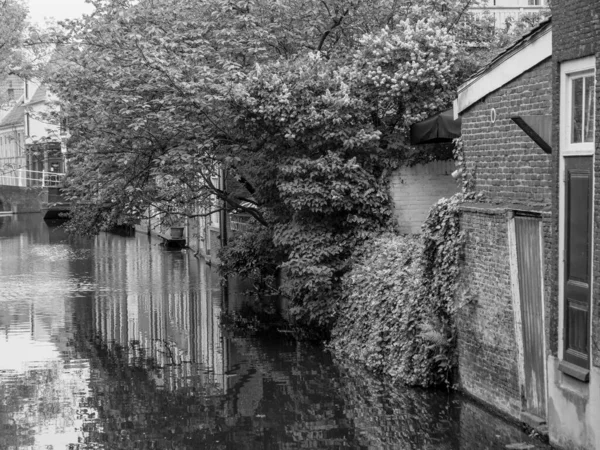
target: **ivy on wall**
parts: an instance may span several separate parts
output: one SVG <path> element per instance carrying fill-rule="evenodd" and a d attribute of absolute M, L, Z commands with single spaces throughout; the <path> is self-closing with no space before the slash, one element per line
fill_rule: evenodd
<path fill-rule="evenodd" d="M 454 316 L 460 305 L 458 301 L 460 264 L 464 243 L 464 236 L 460 229 L 460 204 L 473 195 L 460 193 L 448 198 L 443 198 L 435 204 L 423 226 L 421 237 L 402 236 L 392 233 L 382 234 L 370 240 L 357 250 L 352 270 L 345 275 L 342 282 L 343 291 L 338 313 L 338 320 L 333 330 L 331 345 L 334 351 L 350 359 L 361 362 L 375 372 L 389 376 L 396 382 L 412 385 L 426 386 L 450 384 L 452 371 L 455 366 L 455 339 Z"/>

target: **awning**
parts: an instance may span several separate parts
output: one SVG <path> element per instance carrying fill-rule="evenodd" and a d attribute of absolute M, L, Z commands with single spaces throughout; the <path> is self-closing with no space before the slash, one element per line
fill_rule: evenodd
<path fill-rule="evenodd" d="M 414 124 L 410 128 L 410 141 L 413 145 L 418 144 L 451 142 L 452 140 L 461 136 L 461 120 L 460 116 L 457 120 L 453 120 L 453 109 L 451 108 L 425 120 Z"/>

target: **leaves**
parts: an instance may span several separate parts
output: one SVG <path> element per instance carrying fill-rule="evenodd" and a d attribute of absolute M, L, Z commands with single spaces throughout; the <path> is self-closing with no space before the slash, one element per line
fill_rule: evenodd
<path fill-rule="evenodd" d="M 354 254 L 355 263 L 342 279 L 342 297 L 339 303 L 338 319 L 332 333 L 332 347 L 342 355 L 365 364 L 372 370 L 389 376 L 394 380 L 405 384 L 427 386 L 441 384 L 449 385 L 451 373 L 455 363 L 454 348 L 454 314 L 460 306 L 456 300 L 459 288 L 460 260 L 465 240 L 459 225 L 459 205 L 474 195 L 458 194 L 449 199 L 442 199 L 433 206 L 423 226 L 423 233 L 420 239 L 386 233 L 366 241 Z"/>
<path fill-rule="evenodd" d="M 0 23 L 2 23 L 2 27 L 0 27 L 0 75 L 3 79 L 13 70 L 19 66 L 22 61 L 23 56 L 22 51 L 23 41 L 26 34 L 26 17 L 29 9 L 21 1 L 15 0 L 5 0 L 0 3 Z M 0 97 L 0 107 L 10 99 Z M 5 96 L 5 93 L 0 94 Z"/>
<path fill-rule="evenodd" d="M 343 276 L 354 266 L 353 251 L 372 235 L 393 227 L 387 177 L 406 155 L 408 125 L 448 106 L 456 88 L 475 68 L 472 49 L 481 43 L 482 30 L 465 11 L 471 0 L 420 1 L 392 0 L 247 0 L 242 2 L 226 0 L 185 1 L 181 0 L 95 0 L 96 13 L 79 21 L 68 21 L 51 32 L 51 41 L 60 43 L 43 79 L 58 99 L 53 120 L 69 116 L 67 196 L 73 204 L 71 227 L 80 232 L 94 233 L 113 224 L 135 222 L 150 211 L 166 219 L 207 215 L 224 207 L 249 214 L 265 233 L 253 231 L 222 253 L 227 273 L 237 270 L 263 285 L 280 271 L 285 274 L 282 292 L 293 300 L 296 323 L 307 325 L 326 337 L 337 318 Z M 227 188 L 213 182 L 218 173 L 227 173 Z M 452 247 L 440 249 L 441 258 L 450 261 Z M 408 320 L 405 328 L 416 334 L 419 323 Z M 432 234 L 432 242 L 443 243 L 442 234 Z M 426 244 L 426 253 L 436 257 L 433 248 Z M 450 221 L 439 224 L 443 232 Z M 389 279 L 395 275 L 382 269 Z"/>

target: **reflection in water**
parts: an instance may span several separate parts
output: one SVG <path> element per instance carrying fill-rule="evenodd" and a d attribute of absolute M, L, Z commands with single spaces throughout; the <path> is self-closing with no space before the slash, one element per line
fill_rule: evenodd
<path fill-rule="evenodd" d="M 0 428 L 0 449 L 299 449 L 303 448 L 404 449 L 500 449 L 509 443 L 531 441 L 519 431 L 456 395 L 411 389 L 395 389 L 338 362 L 319 349 L 287 341 L 269 342 L 224 336 L 218 324 L 222 302 L 218 275 L 183 251 L 167 251 L 146 236 L 122 237 L 106 233 L 89 240 L 67 237 L 61 229 L 44 223 L 37 215 L 0 218 Z"/>

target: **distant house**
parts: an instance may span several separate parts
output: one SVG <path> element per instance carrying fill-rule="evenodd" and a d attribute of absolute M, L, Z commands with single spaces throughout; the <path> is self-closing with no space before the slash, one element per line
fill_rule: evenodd
<path fill-rule="evenodd" d="M 460 384 L 463 390 L 509 415 L 536 427 L 546 423 L 550 414 L 546 388 L 547 373 L 546 362 L 549 346 L 547 328 L 551 309 L 550 300 L 551 285 L 557 280 L 543 257 L 551 252 L 555 233 L 552 214 L 553 193 L 555 188 L 549 133 L 553 107 L 552 82 L 552 23 L 548 20 L 535 28 L 459 87 L 454 111 L 462 117 L 462 133 L 466 171 L 472 175 L 475 191 L 483 193 L 481 201 L 463 204 L 461 226 L 467 236 L 462 273 L 469 300 L 459 311 L 457 321 L 458 337 L 457 341 Z"/>
<path fill-rule="evenodd" d="M 45 86 L 30 80 L 23 80 L 15 76 L 11 76 L 0 82 L 0 184 L 18 186 L 45 186 L 57 182 L 59 175 L 65 172 L 65 158 L 62 150 L 65 137 L 59 126 L 49 122 L 42 114 L 52 109 L 50 104 L 52 99 Z"/>
<path fill-rule="evenodd" d="M 0 120 L 8 113 L 20 98 L 23 93 L 23 84 L 21 79 L 16 75 L 8 75 L 0 79 Z"/>
<path fill-rule="evenodd" d="M 61 149 L 63 138 L 60 126 L 46 119 L 43 114 L 51 111 L 51 105 L 52 97 L 45 85 L 39 83 L 34 80 L 24 80 L 24 97 L 23 101 L 24 115 L 25 145 L 27 149 L 27 168 L 32 171 L 31 178 L 39 177 L 46 173 L 65 173 L 65 159 Z"/>
<path fill-rule="evenodd" d="M 23 170 L 26 166 L 24 130 L 24 109 L 22 97 L 21 96 L 3 116 L 0 120 L 0 184 L 4 185 L 19 186 L 26 186 L 25 174 Z"/>

